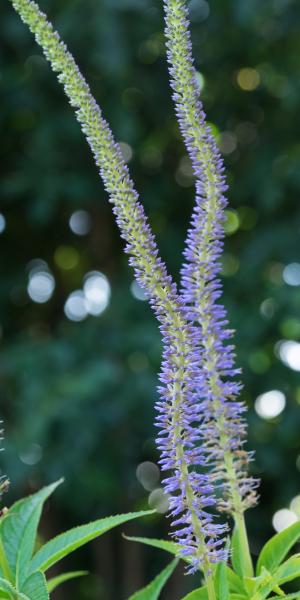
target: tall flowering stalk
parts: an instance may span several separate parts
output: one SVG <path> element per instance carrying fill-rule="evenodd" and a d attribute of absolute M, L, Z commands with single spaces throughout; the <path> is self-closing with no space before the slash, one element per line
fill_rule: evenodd
<path fill-rule="evenodd" d="M 210 597 L 214 598 L 211 579 L 211 565 L 225 558 L 225 551 L 221 549 L 224 527 L 214 522 L 213 516 L 207 509 L 215 506 L 216 500 L 210 477 L 206 472 L 207 462 L 207 448 L 198 444 L 204 439 L 203 425 L 207 425 L 203 418 L 203 410 L 206 405 L 205 394 L 205 379 L 200 368 L 201 355 L 196 343 L 196 331 L 194 325 L 187 321 L 184 299 L 180 297 L 159 255 L 155 241 L 120 151 L 105 120 L 73 58 L 38 6 L 30 0 L 11 0 L 13 5 L 35 36 L 63 86 L 72 106 L 76 109 L 76 116 L 89 143 L 109 197 L 122 236 L 126 242 L 126 251 L 129 255 L 137 280 L 146 292 L 160 325 L 165 348 L 160 379 L 163 385 L 159 388 L 161 399 L 157 404 L 158 414 L 157 423 L 160 429 L 158 444 L 162 452 L 161 461 L 162 469 L 172 473 L 165 481 L 166 490 L 170 495 L 170 506 L 174 525 L 177 529 L 174 534 L 180 545 L 182 553 L 189 558 L 192 570 L 202 568 L 206 576 Z"/>
<path fill-rule="evenodd" d="M 200 351 L 203 377 L 200 393 L 206 397 L 207 438 L 204 443 L 212 470 L 212 480 L 220 486 L 221 494 L 219 509 L 233 515 L 239 532 L 246 559 L 245 569 L 250 576 L 253 572 L 245 532 L 243 514 L 246 509 L 256 503 L 256 480 L 248 476 L 248 465 L 252 455 L 244 450 L 246 426 L 243 416 L 246 407 L 237 398 L 241 385 L 232 379 L 240 372 L 234 367 L 234 346 L 228 342 L 232 336 L 224 307 L 218 303 L 222 290 L 219 276 L 221 268 L 220 261 L 223 246 L 224 228 L 224 210 L 227 203 L 224 193 L 227 188 L 223 173 L 223 161 L 208 127 L 199 94 L 191 50 L 192 48 L 187 9 L 185 0 L 164 0 L 169 69 L 177 116 L 186 147 L 191 160 L 196 181 L 196 200 L 184 253 L 185 261 L 182 270 L 182 294 L 186 307 L 186 315 L 189 322 L 198 326 L 198 347 Z"/>

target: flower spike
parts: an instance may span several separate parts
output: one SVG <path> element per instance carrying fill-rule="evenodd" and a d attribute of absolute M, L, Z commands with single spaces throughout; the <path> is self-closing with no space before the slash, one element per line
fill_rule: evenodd
<path fill-rule="evenodd" d="M 73 58 L 36 3 L 30 0 L 11 0 L 13 5 L 35 36 L 63 86 L 72 106 L 76 109 L 76 116 L 89 143 L 109 197 L 122 237 L 126 243 L 125 251 L 130 255 L 129 261 L 134 269 L 136 278 L 145 291 L 160 324 L 165 350 L 160 378 L 162 385 L 160 389 L 161 400 L 157 406 L 159 414 L 157 420 L 160 431 L 158 444 L 162 452 L 162 469 L 172 473 L 165 481 L 166 489 L 170 496 L 170 508 L 177 531 L 173 534 L 180 543 L 182 554 L 189 557 L 192 571 L 201 567 L 210 578 L 211 564 L 225 558 L 225 551 L 221 549 L 224 526 L 215 523 L 215 519 L 207 509 L 213 508 L 216 502 L 214 491 L 206 472 L 206 449 L 202 450 L 197 443 L 204 438 L 202 408 L 199 398 L 199 390 L 202 384 L 202 375 L 199 370 L 200 358 L 195 339 L 195 328 L 187 322 L 184 303 L 159 256 L 155 240 L 118 145 L 115 141 L 109 127 L 93 97 Z"/>
<path fill-rule="evenodd" d="M 188 13 L 185 0 L 164 0 L 168 62 L 174 101 L 179 124 L 192 165 L 196 181 L 196 200 L 184 252 L 185 262 L 182 269 L 182 294 L 186 307 L 186 316 L 190 323 L 199 327 L 197 344 L 201 355 L 201 364 L 204 380 L 199 391 L 200 395 L 206 397 L 207 438 L 205 444 L 209 463 L 212 468 L 212 480 L 221 487 L 221 498 L 219 502 L 219 509 L 239 516 L 249 507 L 255 504 L 257 481 L 247 475 L 251 455 L 244 450 L 246 426 L 243 416 L 245 405 L 236 399 L 242 386 L 233 379 L 240 371 L 234 367 L 234 346 L 228 343 L 233 333 L 229 328 L 225 309 L 218 301 L 223 291 L 219 278 L 221 267 L 220 260 L 223 247 L 224 229 L 224 210 L 227 204 L 224 194 L 227 188 L 223 172 L 223 162 L 215 141 L 209 129 L 200 99 L 191 49 Z"/>

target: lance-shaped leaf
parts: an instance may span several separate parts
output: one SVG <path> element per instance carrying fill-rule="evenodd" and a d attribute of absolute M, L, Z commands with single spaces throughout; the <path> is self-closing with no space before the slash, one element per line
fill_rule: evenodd
<path fill-rule="evenodd" d="M 203 586 L 199 588 L 195 590 L 194 590 L 184 597 L 182 600 L 208 600 L 208 594 L 206 586 Z"/>
<path fill-rule="evenodd" d="M 29 567 L 30 573 L 39 570 L 44 572 L 60 560 L 78 548 L 115 527 L 125 522 L 147 515 L 152 514 L 156 511 L 148 510 L 118 515 L 101 519 L 95 521 L 69 530 L 55 537 L 40 548 L 31 561 Z"/>
<path fill-rule="evenodd" d="M 300 554 L 293 556 L 286 561 L 278 567 L 273 576 L 274 579 L 278 585 L 286 583 L 300 577 Z"/>
<path fill-rule="evenodd" d="M 221 561 L 217 566 L 215 572 L 214 578 L 214 582 L 218 600 L 229 600 L 229 584 L 227 576 L 226 563 Z"/>
<path fill-rule="evenodd" d="M 11 599 L 12 598 L 15 600 L 32 600 L 23 594 L 18 592 L 14 586 L 7 580 L 3 578 L 0 578 L 0 586 L 1 598 L 7 598 Z"/>
<path fill-rule="evenodd" d="M 175 559 L 148 585 L 144 588 L 138 591 L 131 596 L 128 600 L 157 600 L 164 586 L 172 574 L 176 567 L 178 563 L 178 559 Z"/>
<path fill-rule="evenodd" d="M 165 551 L 178 557 L 179 551 L 179 545 L 171 541 L 158 539 L 154 538 L 150 538 L 134 536 L 128 536 L 124 534 L 122 535 L 126 540 L 143 544 L 152 547 L 160 549 Z M 238 593 L 244 591 L 243 582 L 241 578 L 230 568 L 226 565 L 226 575 L 228 582 L 230 591 Z M 189 560 L 182 556 L 179 557 L 186 562 L 190 562 Z"/>
<path fill-rule="evenodd" d="M 12 579 L 16 584 L 17 588 L 24 580 L 27 574 L 27 568 L 32 555 L 36 538 L 37 529 L 43 505 L 45 501 L 63 480 L 59 480 L 36 493 L 24 499 L 18 501 L 12 505 L 7 514 L 1 521 L 0 533 L 3 549 L 12 575 Z"/>
<path fill-rule="evenodd" d="M 226 568 L 227 578 L 229 585 L 230 592 L 238 594 L 242 593 L 243 595 L 244 591 L 243 579 L 236 574 L 232 569 L 227 566 Z"/>
<path fill-rule="evenodd" d="M 47 588 L 49 593 L 50 593 L 60 585 L 63 583 L 72 579 L 84 576 L 88 574 L 88 571 L 71 571 L 73 572 L 69 572 L 63 573 L 55 577 L 54 577 L 47 581 Z"/>
<path fill-rule="evenodd" d="M 300 521 L 298 521 L 274 536 L 265 544 L 259 556 L 257 564 L 257 574 L 260 574 L 262 567 L 264 567 L 272 573 L 276 568 L 284 559 L 293 546 L 295 545 L 300 538 Z"/>
<path fill-rule="evenodd" d="M 168 552 L 173 555 L 178 556 L 180 547 L 177 543 L 166 540 L 163 540 L 154 538 L 150 538 L 131 536 L 127 536 L 123 533 L 123 537 L 127 540 L 143 544 L 157 548 Z"/>
<path fill-rule="evenodd" d="M 46 580 L 44 574 L 40 572 L 36 572 L 29 576 L 21 590 L 32 600 L 49 600 L 49 594 L 47 588 Z"/>

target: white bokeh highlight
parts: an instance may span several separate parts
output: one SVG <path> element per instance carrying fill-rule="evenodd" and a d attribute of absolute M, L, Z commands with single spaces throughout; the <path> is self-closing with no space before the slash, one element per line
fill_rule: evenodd
<path fill-rule="evenodd" d="M 88 315 L 88 311 L 87 309 L 85 296 L 82 290 L 76 290 L 70 294 L 65 303 L 64 308 L 64 312 L 68 319 L 77 322 L 83 321 Z"/>
<path fill-rule="evenodd" d="M 98 316 L 104 312 L 108 305 L 110 300 L 111 290 L 109 282 L 107 278 L 103 273 L 97 271 L 93 271 L 86 274 L 83 289 L 87 312 L 91 315 Z"/>
<path fill-rule="evenodd" d="M 139 464 L 136 470 L 136 476 L 138 480 L 146 491 L 151 491 L 155 489 L 159 483 L 160 477 L 160 472 L 158 467 L 154 462 L 146 461 Z"/>
<path fill-rule="evenodd" d="M 280 415 L 283 411 L 286 405 L 286 397 L 281 391 L 277 390 L 272 390 L 258 396 L 255 401 L 255 410 L 260 417 L 267 420 L 274 418 Z"/>
<path fill-rule="evenodd" d="M 1 212 L 0 214 L 0 233 L 1 235 L 4 231 L 6 227 L 6 220 L 3 214 Z"/>
<path fill-rule="evenodd" d="M 146 301 L 147 299 L 147 297 L 144 291 L 140 285 L 134 280 L 131 284 L 130 286 L 130 290 L 134 298 L 141 301 Z"/>
<path fill-rule="evenodd" d="M 276 344 L 276 352 L 283 363 L 291 369 L 295 371 L 300 371 L 300 343 L 290 340 L 286 341 L 282 341 Z"/>
<path fill-rule="evenodd" d="M 275 531 L 279 532 L 285 529 L 294 523 L 298 521 L 297 515 L 291 510 L 285 508 L 278 510 L 273 516 L 272 520 L 272 524 L 275 530 Z"/>
<path fill-rule="evenodd" d="M 43 266 L 47 264 L 41 261 L 41 262 L 41 267 L 37 266 L 31 269 L 29 273 L 29 279 L 27 287 L 27 292 L 29 296 L 34 302 L 39 303 L 46 303 L 52 297 L 55 287 L 55 280 L 52 274 Z"/>
<path fill-rule="evenodd" d="M 169 511 L 169 499 L 167 495 L 165 494 L 163 489 L 159 487 L 159 488 L 154 489 L 150 494 L 148 499 L 148 503 L 151 509 L 154 509 L 159 513 L 163 514 Z"/>
<path fill-rule="evenodd" d="M 283 270 L 283 274 L 282 274 L 284 282 L 291 286 L 299 286 L 300 284 L 300 263 L 298 263 L 294 262 L 294 263 L 287 264 Z"/>
<path fill-rule="evenodd" d="M 79 236 L 83 236 L 88 234 L 90 230 L 91 226 L 91 220 L 90 216 L 88 212 L 84 210 L 78 210 L 71 214 L 69 221 L 69 225 L 72 232 Z"/>

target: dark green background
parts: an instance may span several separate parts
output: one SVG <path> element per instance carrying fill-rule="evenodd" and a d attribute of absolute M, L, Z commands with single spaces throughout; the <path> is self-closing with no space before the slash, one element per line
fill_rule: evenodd
<path fill-rule="evenodd" d="M 7 502 L 63 475 L 67 480 L 50 504 L 44 520 L 43 534 L 47 536 L 67 527 L 103 515 L 147 506 L 147 494 L 135 477 L 136 466 L 144 460 L 157 461 L 153 423 L 161 345 L 157 326 L 148 306 L 130 294 L 132 277 L 111 212 L 89 150 L 58 83 L 28 31 L 7 0 L 0 1 L 0 37 L 1 209 L 8 226 L 0 236 L 1 270 L 0 294 L 1 318 L 0 374 L 1 414 L 5 422 L 6 451 L 1 455 L 3 470 L 13 481 Z M 195 64 L 206 80 L 202 96 L 209 119 L 220 132 L 229 132 L 236 149 L 225 155 L 231 208 L 239 212 L 240 228 L 226 238 L 224 278 L 225 299 L 236 334 L 238 362 L 243 367 L 244 397 L 249 406 L 249 446 L 257 451 L 254 472 L 262 478 L 260 506 L 248 514 L 251 544 L 254 554 L 272 531 L 271 516 L 300 492 L 300 374 L 283 365 L 274 354 L 274 346 L 279 339 L 300 339 L 300 287 L 287 285 L 282 278 L 283 265 L 300 260 L 300 126 L 299 122 L 300 10 L 298 0 L 211 0 L 191 0 Z M 168 84 L 163 35 L 162 0 L 41 0 L 40 4 L 69 45 L 112 127 L 117 139 L 133 146 L 131 169 L 167 265 L 177 280 L 194 193 L 193 181 L 186 173 L 185 152 L 176 124 Z M 58 598 L 123 600 L 166 564 L 166 555 L 122 541 L 120 528 L 71 558 L 66 566 L 88 568 L 93 574 L 82 583 L 68 584 Z M 108 276 L 112 289 L 111 304 L 104 314 L 76 324 L 67 320 L 62 309 L 69 292 L 81 287 L 83 275 L 94 268 Z M 57 281 L 53 298 L 45 304 L 36 304 L 27 297 L 27 263 L 34 258 L 46 259 Z M 270 422 L 263 421 L 253 410 L 256 395 L 277 388 L 286 394 L 287 406 L 281 416 Z M 74 235 L 67 224 L 71 213 L 84 208 L 92 217 L 92 229 L 85 238 Z M 72 271 L 57 268 L 54 252 L 62 245 L 78 249 L 80 261 Z M 123 530 L 159 536 L 167 535 L 164 517 L 127 526 Z M 252 92 L 241 89 L 237 83 L 236 73 L 247 66 L 257 70 L 261 82 Z M 188 590 L 191 582 L 178 572 L 162 597 L 175 600 Z M 35 465 L 28 466 L 19 458 L 31 452 L 39 444 L 43 455 Z M 268 298 L 268 317 L 262 315 L 259 307 Z"/>

